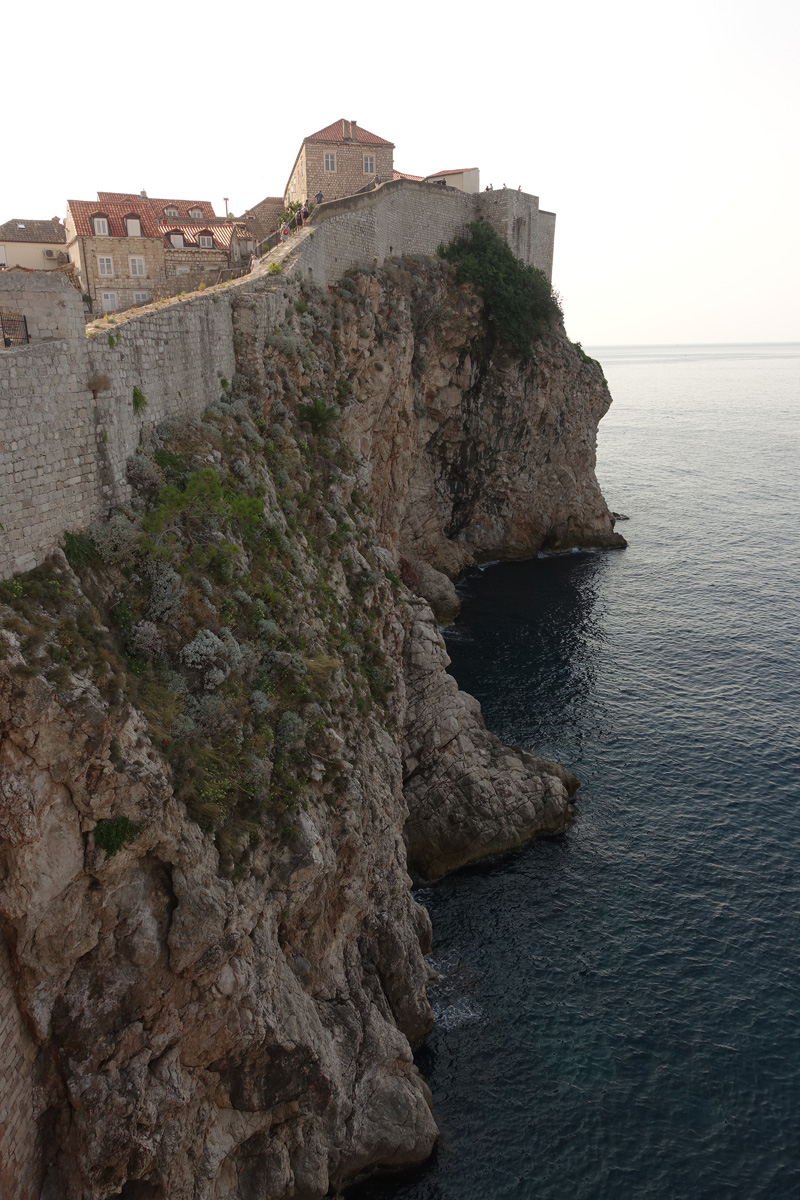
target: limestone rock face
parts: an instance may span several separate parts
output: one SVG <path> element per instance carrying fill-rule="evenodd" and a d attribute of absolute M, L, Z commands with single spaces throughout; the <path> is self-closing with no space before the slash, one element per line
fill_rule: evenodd
<path fill-rule="evenodd" d="M 219 848 L 188 813 L 144 711 L 100 693 L 87 669 L 60 679 L 34 668 L 42 635 L 10 616 L 0 642 L 0 925 L 12 959 L 14 998 L 39 1049 L 32 1089 L 43 1151 L 43 1200 L 312 1200 L 374 1168 L 412 1165 L 429 1155 L 437 1136 L 430 1095 L 410 1052 L 433 1022 L 425 991 L 431 931 L 427 913 L 411 898 L 409 873 L 426 880 L 566 826 L 577 781 L 560 767 L 504 745 L 484 728 L 478 703 L 456 687 L 437 623 L 452 621 L 459 607 L 451 579 L 474 561 L 531 555 L 542 547 L 621 545 L 593 474 L 597 423 L 611 402 L 599 368 L 552 328 L 527 364 L 488 354 L 476 293 L 454 287 L 450 267 L 422 262 L 359 278 L 330 298 L 287 287 L 283 329 L 252 318 L 259 297 L 248 298 L 239 369 L 255 380 L 229 475 L 247 481 L 259 466 L 274 540 L 290 554 L 295 588 L 283 631 L 308 655 L 335 619 L 361 630 L 362 650 L 392 676 L 372 706 L 347 681 L 354 643 L 340 636 L 342 662 L 271 648 L 273 620 L 259 622 L 266 643 L 239 645 L 219 618 L 210 639 L 219 654 L 196 674 L 202 702 L 213 685 L 229 689 L 241 664 L 262 658 L 273 672 L 314 669 L 327 679 L 303 719 L 323 731 L 303 759 L 303 804 L 284 828 L 267 811 L 235 871 L 222 870 Z M 313 541 L 297 518 L 310 487 L 300 406 L 305 396 L 332 395 L 333 379 L 342 409 L 328 452 L 348 446 L 346 469 L 324 465 L 327 493 Z M 133 629 L 163 650 L 176 630 L 154 610 Z M 100 822 L 125 819 L 136 832 L 112 854 L 101 848 Z M 252 565 L 242 548 L 231 558 L 234 575 L 244 584 Z M 225 440 L 191 460 L 220 468 Z M 201 617 L 214 609 L 205 580 L 192 601 Z M 112 571 L 97 584 L 104 603 L 114 597 Z M 267 469 L 255 445 L 285 456 Z M 218 737 L 237 727 L 217 708 Z M 56 573 L 78 585 L 61 556 Z"/>
<path fill-rule="evenodd" d="M 539 551 L 583 547 L 624 547 L 595 477 L 597 426 L 612 401 L 600 365 L 568 340 L 561 325 L 545 330 L 528 362 L 487 350 L 479 300 L 470 288 L 455 289 L 445 270 L 424 276 L 405 303 L 395 300 L 378 278 L 362 282 L 361 296 L 366 318 L 380 329 L 382 320 L 394 320 L 405 334 L 398 348 L 351 347 L 363 367 L 343 424 L 350 442 L 366 456 L 365 472 L 381 535 L 411 561 L 420 560 L 452 578 L 476 561 L 530 557 Z M 438 593 L 420 573 L 418 591 L 438 609 Z M 376 355 L 383 373 L 374 373 Z M 445 603 L 442 620 L 451 615 Z"/>
<path fill-rule="evenodd" d="M 348 789 L 337 812 L 313 805 L 301 816 L 296 840 L 268 839 L 257 849 L 246 880 L 236 885 L 219 876 L 216 851 L 174 798 L 167 773 L 151 752 L 143 719 L 132 709 L 113 720 L 93 689 L 55 699 L 41 679 L 20 684 L 4 669 L 0 686 L 4 780 L 15 780 L 3 797 L 4 828 L 15 827 L 4 845 L 0 908 L 16 971 L 18 998 L 39 1043 L 41 1121 L 52 1131 L 49 1195 L 77 1200 L 116 1196 L 129 1180 L 148 1179 L 158 1197 L 322 1197 L 331 1185 L 377 1164 L 408 1165 L 427 1157 L 437 1137 L 428 1090 L 412 1061 L 410 1045 L 424 1037 L 433 1019 L 424 992 L 430 929 L 427 914 L 410 897 L 402 836 L 405 813 L 398 751 L 380 732 L 352 749 Z M 144 831 L 109 859 L 87 834 L 110 812 L 128 817 Z"/>

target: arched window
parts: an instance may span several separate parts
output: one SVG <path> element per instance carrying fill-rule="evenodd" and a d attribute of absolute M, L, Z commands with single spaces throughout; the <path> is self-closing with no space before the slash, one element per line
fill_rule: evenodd
<path fill-rule="evenodd" d="M 177 207 L 173 206 L 167 206 L 164 210 L 164 215 L 168 217 L 178 217 L 179 213 Z"/>
<path fill-rule="evenodd" d="M 202 219 L 204 215 L 202 208 L 194 207 L 189 210 L 189 217 L 195 219 Z"/>
<path fill-rule="evenodd" d="M 99 215 L 93 215 L 91 219 L 93 230 L 95 236 L 109 236 L 109 225 L 107 216 Z"/>
<path fill-rule="evenodd" d="M 131 214 L 124 218 L 126 233 L 128 237 L 142 237 L 140 218 L 136 214 Z"/>

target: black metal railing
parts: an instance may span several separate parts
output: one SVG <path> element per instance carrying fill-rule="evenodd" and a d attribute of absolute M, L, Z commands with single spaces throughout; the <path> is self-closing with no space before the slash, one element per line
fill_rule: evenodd
<path fill-rule="evenodd" d="M 21 314 L 0 313 L 0 331 L 2 335 L 2 342 L 5 349 L 14 346 L 28 345 L 30 339 L 25 316 Z"/>

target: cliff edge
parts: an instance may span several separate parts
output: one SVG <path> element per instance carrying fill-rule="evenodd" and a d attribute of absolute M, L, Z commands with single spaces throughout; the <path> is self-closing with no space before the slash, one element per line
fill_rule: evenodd
<path fill-rule="evenodd" d="M 411 896 L 409 871 L 425 880 L 566 825 L 577 782 L 561 767 L 504 746 L 482 724 L 479 705 L 446 674 L 448 659 L 429 600 L 444 620 L 455 610 L 451 579 L 472 562 L 560 547 L 621 545 L 593 474 L 597 423 L 611 402 L 600 370 L 552 322 L 524 362 L 487 341 L 481 298 L 446 263 L 420 259 L 346 277 L 329 295 L 305 284 L 284 285 L 282 318 L 266 325 L 258 294 L 235 300 L 237 372 L 202 418 L 162 423 L 128 463 L 133 501 L 90 529 L 67 536 L 65 554 L 0 585 L 0 772 L 0 922 L 10 955 L 14 994 L 34 1048 L 30 1083 L 44 1199 L 311 1200 L 378 1166 L 409 1165 L 429 1155 L 437 1135 L 430 1096 L 410 1054 L 433 1020 L 425 993 L 430 921 Z"/>

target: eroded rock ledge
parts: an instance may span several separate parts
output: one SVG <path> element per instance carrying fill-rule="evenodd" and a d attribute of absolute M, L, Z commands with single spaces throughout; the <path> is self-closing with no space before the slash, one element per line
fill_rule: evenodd
<path fill-rule="evenodd" d="M 577 782 L 561 767 L 504 746 L 484 728 L 477 702 L 457 689 L 428 598 L 444 620 L 455 612 L 452 577 L 475 560 L 529 556 L 542 547 L 621 545 L 593 474 L 597 423 L 611 402 L 599 368 L 553 327 L 526 364 L 489 354 L 478 299 L 444 264 L 419 261 L 344 280 L 328 297 L 300 285 L 288 290 L 284 323 L 256 337 L 259 297 L 243 297 L 239 311 L 239 376 L 203 422 L 162 429 L 131 465 L 134 505 L 93 532 L 93 552 L 58 556 L 32 575 L 0 585 L 5 656 L 0 665 L 0 921 L 12 958 L 18 1002 L 39 1046 L 33 1086 L 46 1160 L 45 1199 L 310 1200 L 376 1166 L 404 1166 L 426 1158 L 437 1137 L 430 1096 L 410 1053 L 432 1024 L 425 991 L 430 922 L 409 892 L 409 870 L 425 880 L 565 825 Z"/>

